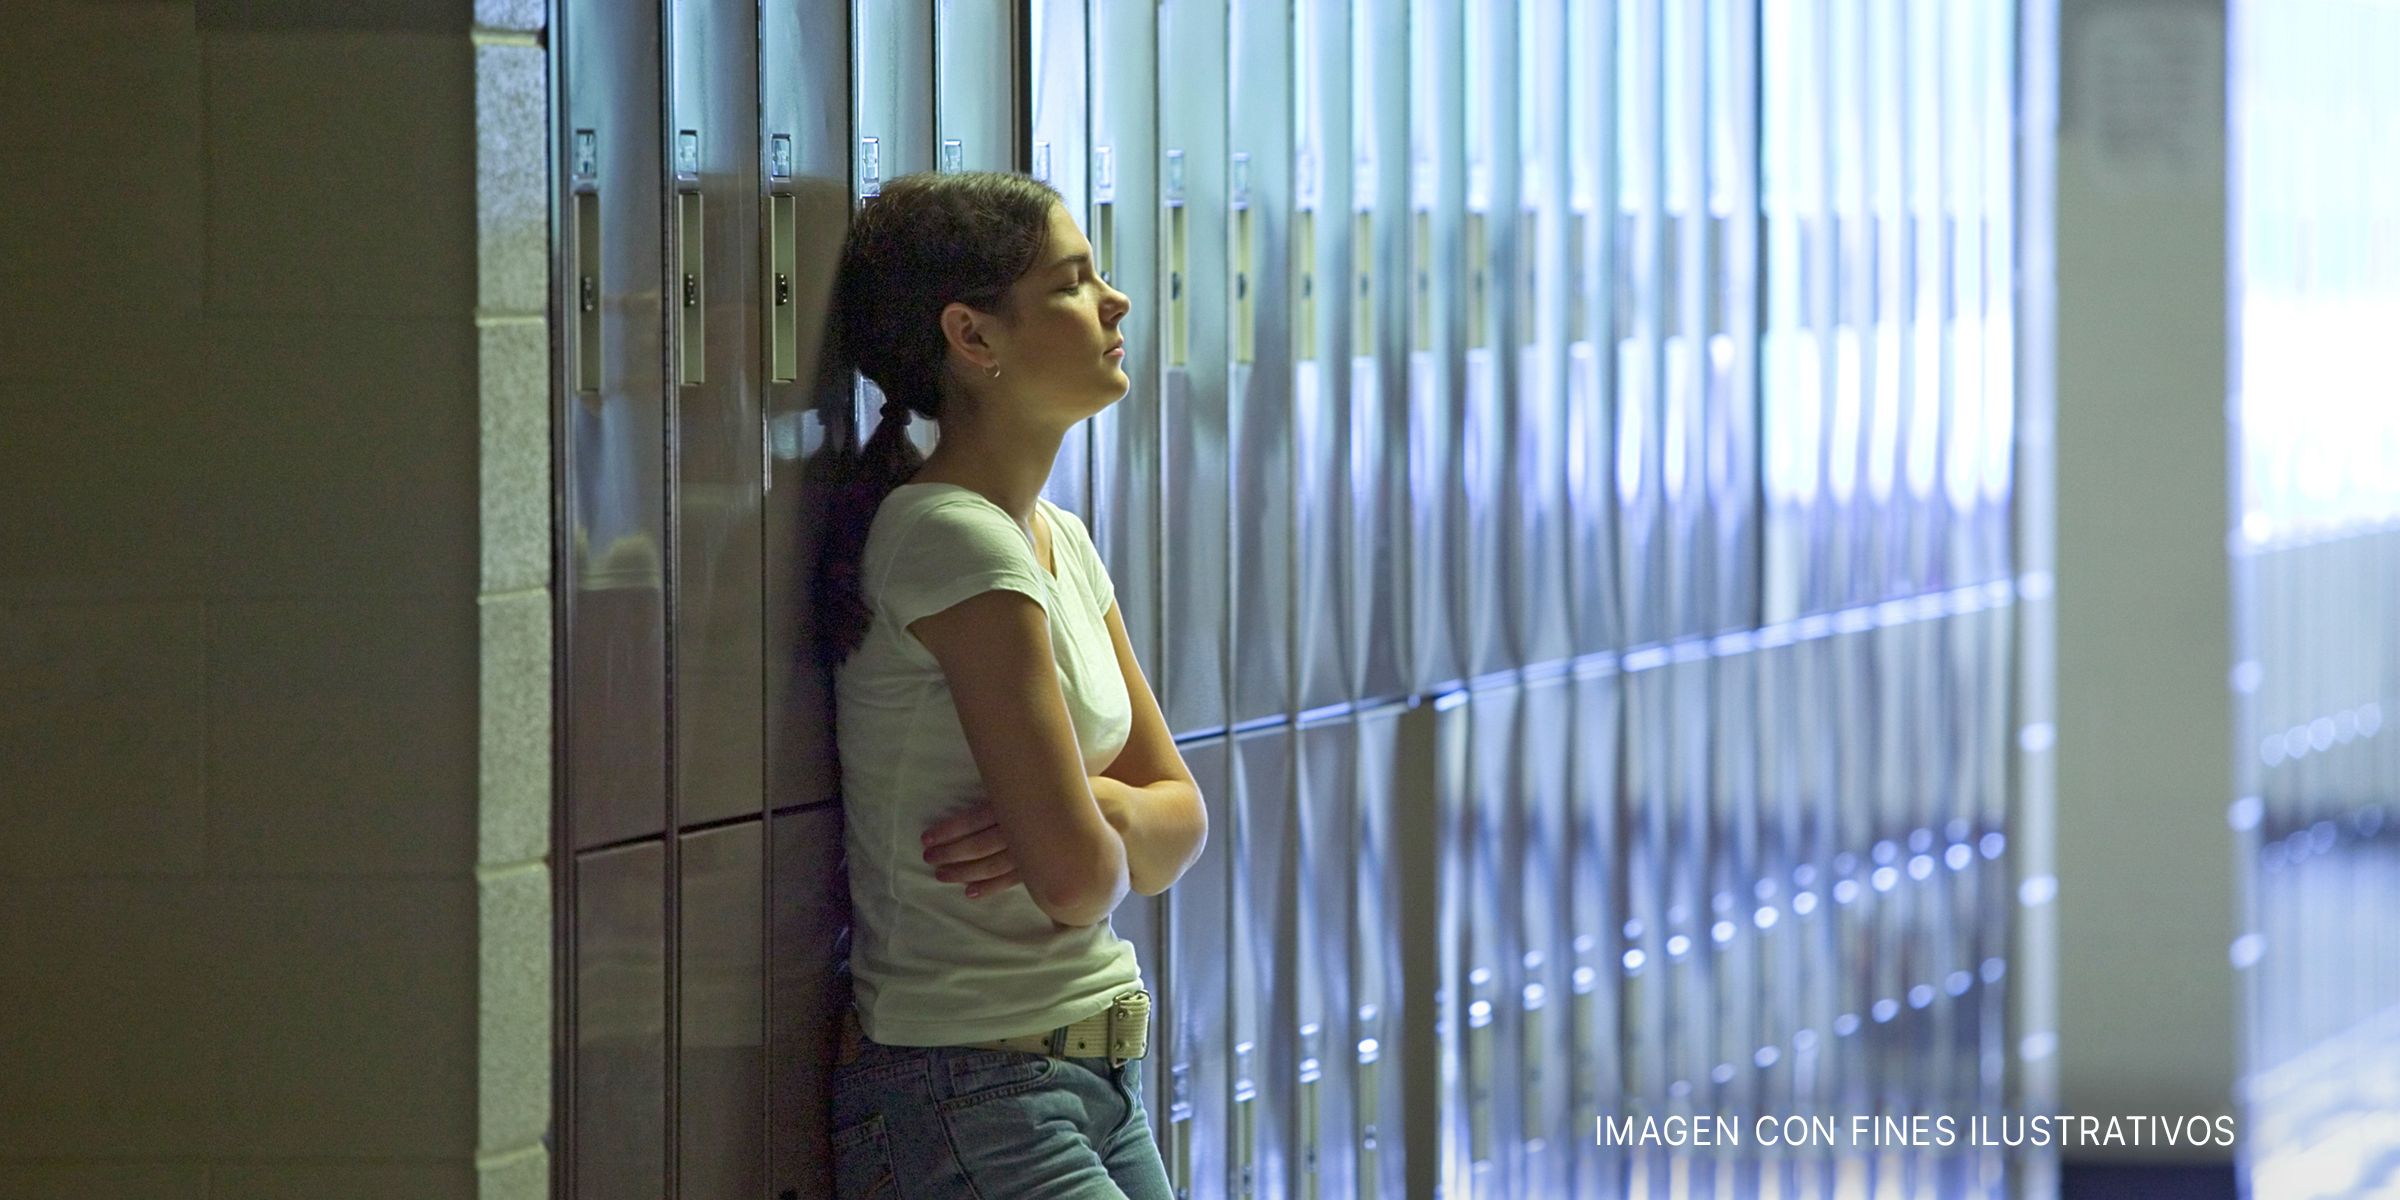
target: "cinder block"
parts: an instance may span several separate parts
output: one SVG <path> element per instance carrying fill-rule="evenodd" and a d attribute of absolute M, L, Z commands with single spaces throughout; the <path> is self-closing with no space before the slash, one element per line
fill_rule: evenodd
<path fill-rule="evenodd" d="M 549 331 L 546 321 L 486 325 L 478 330 L 478 371 L 480 394 L 479 518 L 480 522 L 480 589 L 487 594 L 550 586 L 552 571 L 552 470 Z"/>
<path fill-rule="evenodd" d="M 480 967 L 478 1061 L 479 1150 L 486 1156 L 538 1141 L 550 1126 L 552 1093 L 552 938 L 551 875 L 546 866 L 535 864 L 496 873 L 479 881 Z"/>
<path fill-rule="evenodd" d="M 236 875 L 445 875 L 466 884 L 474 862 L 477 824 L 477 623 L 471 600 L 309 599 L 218 602 L 212 609 L 209 679 L 209 856 L 212 869 Z"/>
<path fill-rule="evenodd" d="M 484 45 L 475 48 L 475 98 L 479 308 L 486 313 L 542 312 L 547 308 L 549 277 L 549 218 L 547 54 L 532 46 Z"/>
<path fill-rule="evenodd" d="M 203 607 L 196 602 L 73 604 L 0 609 L 0 797 L 0 872 L 24 877 L 196 873 L 205 868 L 206 831 L 203 788 L 206 723 Z"/>

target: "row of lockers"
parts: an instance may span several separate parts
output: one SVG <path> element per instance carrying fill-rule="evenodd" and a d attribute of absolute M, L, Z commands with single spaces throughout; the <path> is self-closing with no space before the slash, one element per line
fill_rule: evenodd
<path fill-rule="evenodd" d="M 2004 0 L 1628 0 L 910 0 L 900 3 L 688 0 L 651 11 L 566 0 L 558 31 L 558 242 L 564 903 L 562 1166 L 572 1196 L 817 1195 L 830 975 L 842 923 L 838 789 L 806 627 L 810 470 L 864 436 L 872 390 L 820 353 L 826 284 L 847 212 L 911 170 L 1024 169 L 1059 187 L 1133 311 L 1125 322 L 1132 393 L 1070 438 L 1048 492 L 1092 526 L 1135 643 L 1211 804 L 1207 854 L 1167 896 L 1118 910 L 1159 1001 L 1151 1121 L 1188 1195 L 1612 1195 L 1632 1188 L 1889 1185 L 1966 1195 L 1997 1185 L 1996 1159 L 1741 1151 L 1645 1156 L 1592 1145 L 1600 1115 L 1993 1109 L 2007 1084 L 2010 784 L 2014 6 Z"/>
<path fill-rule="evenodd" d="M 2238 1 L 2227 6 L 2235 353 L 2231 356 L 2238 525 L 2230 545 L 2235 619 L 2233 802 L 2242 926 L 2229 951 L 2242 980 L 2244 1150 L 2251 1194 L 2369 1195 L 2400 1187 L 2400 1135 L 2390 1127 L 2392 1081 L 2400 1078 L 2400 737 L 2387 724 L 2400 716 L 2400 390 L 2387 330 L 2400 311 L 2400 234 L 2387 217 L 2400 202 L 2400 179 L 2385 167 L 2400 144 L 2400 90 L 2387 65 L 2400 50 L 2400 10 L 2339 0 Z"/>

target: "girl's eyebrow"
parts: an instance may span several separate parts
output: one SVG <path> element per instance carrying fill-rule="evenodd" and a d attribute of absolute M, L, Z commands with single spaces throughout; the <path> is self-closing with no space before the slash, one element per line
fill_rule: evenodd
<path fill-rule="evenodd" d="M 1073 254 L 1061 258 L 1048 265 L 1047 269 L 1054 270 L 1063 266 L 1082 264 L 1088 265 L 1091 257 L 1087 254 Z"/>

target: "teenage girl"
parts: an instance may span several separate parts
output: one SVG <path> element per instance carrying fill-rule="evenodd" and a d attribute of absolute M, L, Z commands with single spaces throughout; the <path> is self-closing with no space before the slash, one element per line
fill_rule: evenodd
<path fill-rule="evenodd" d="M 1081 521 L 1039 496 L 1067 430 L 1127 393 L 1120 324 L 1130 301 L 1097 275 L 1090 246 L 1054 190 L 1020 175 L 963 173 L 895 178 L 857 216 L 847 237 L 835 307 L 839 348 L 888 398 L 829 531 L 827 633 L 838 654 L 837 717 L 854 928 L 850 962 L 856 1006 L 832 1105 L 839 1196 L 1171 1199 L 1170 1188 L 1140 1100 L 1149 1008 L 1133 946 L 1113 936 L 1108 914 L 1132 892 L 1153 896 L 1173 884 L 1202 851 L 1206 810 L 1127 640 L 1108 575 Z M 940 422 L 937 447 L 920 461 L 903 430 L 912 413 Z"/>

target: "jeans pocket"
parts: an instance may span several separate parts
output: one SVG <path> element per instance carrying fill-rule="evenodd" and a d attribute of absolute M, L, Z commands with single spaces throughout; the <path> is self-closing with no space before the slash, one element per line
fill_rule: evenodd
<path fill-rule="evenodd" d="M 895 1174 L 889 1140 L 881 1114 L 875 1114 L 856 1124 L 835 1132 L 832 1141 L 835 1175 L 835 1195 L 841 1200 L 860 1200 L 893 1194 Z"/>
<path fill-rule="evenodd" d="M 975 1050 L 946 1054 L 947 1097 L 940 1106 L 945 1109 L 958 1108 L 1025 1092 L 1051 1082 L 1063 1061 L 1051 1056 L 1012 1051 Z"/>

